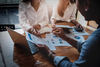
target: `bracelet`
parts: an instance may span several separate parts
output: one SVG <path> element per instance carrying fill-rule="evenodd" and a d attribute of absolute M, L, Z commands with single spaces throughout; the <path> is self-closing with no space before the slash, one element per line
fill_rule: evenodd
<path fill-rule="evenodd" d="M 49 57 L 53 54 L 56 54 L 52 51 L 48 54 L 48 58 Z"/>

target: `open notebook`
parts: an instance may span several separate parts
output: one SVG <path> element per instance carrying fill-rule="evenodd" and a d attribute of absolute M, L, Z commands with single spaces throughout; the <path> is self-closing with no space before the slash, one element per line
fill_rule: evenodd
<path fill-rule="evenodd" d="M 49 27 L 44 27 L 39 30 L 40 34 L 49 33 L 53 30 Z"/>

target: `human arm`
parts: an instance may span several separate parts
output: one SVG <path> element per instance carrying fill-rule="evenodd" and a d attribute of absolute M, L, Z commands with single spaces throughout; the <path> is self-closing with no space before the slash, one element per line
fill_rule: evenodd
<path fill-rule="evenodd" d="M 68 61 L 68 60 L 64 59 L 60 61 L 60 63 L 57 64 L 58 67 L 95 67 L 96 66 L 96 67 L 99 67 L 100 63 L 99 63 L 100 57 L 99 57 L 100 55 L 98 53 L 100 50 L 99 48 L 100 41 L 99 41 L 100 40 L 99 33 L 98 33 L 99 31 L 97 32 L 98 35 L 95 34 L 90 35 L 89 38 L 85 42 L 80 44 L 80 48 L 78 48 L 78 50 L 80 49 L 80 56 L 79 56 L 79 59 L 76 61 L 72 63 L 72 62 Z M 55 59 L 55 62 L 57 59 Z M 99 64 L 99 65 L 98 65 Z"/>
<path fill-rule="evenodd" d="M 76 4 L 73 4 L 73 11 L 70 17 L 71 22 L 75 25 L 76 25 L 76 27 L 83 29 L 82 25 L 76 20 L 76 13 L 77 9 L 76 8 Z"/>
<path fill-rule="evenodd" d="M 40 30 L 41 28 L 41 26 L 45 25 L 47 22 L 42 25 L 42 23 L 40 24 L 34 24 L 36 25 L 32 24 L 35 23 L 35 19 L 32 23 L 32 19 L 31 22 L 29 22 L 30 20 L 28 17 L 27 11 L 31 12 L 30 11 L 29 9 L 28 11 L 26 7 L 29 5 L 26 3 L 22 2 L 21 4 L 20 2 L 19 9 L 19 17 L 20 23 L 22 27 L 24 30 L 25 31 L 27 31 L 37 36 L 38 35 L 40 34 L 34 31 L 37 30 Z M 43 14 L 43 18 L 41 20 L 45 21 L 44 18 L 45 20 L 45 16 Z M 33 14 L 34 14 L 34 13 L 33 12 Z M 34 17 L 33 18 L 34 20 Z M 34 30 L 34 29 L 35 29 L 36 30 Z"/>
<path fill-rule="evenodd" d="M 56 21 L 53 17 L 51 20 L 52 27 L 54 28 L 56 24 L 55 25 Z"/>
<path fill-rule="evenodd" d="M 97 53 L 96 57 L 94 57 L 96 52 L 94 51 L 95 49 L 99 49 L 99 48 L 97 48 L 98 47 L 92 44 L 96 44 L 97 42 L 96 41 L 98 41 L 99 42 L 99 40 L 96 39 L 94 42 L 92 41 L 92 43 L 91 43 L 91 48 L 89 43 L 91 42 L 91 40 L 94 40 L 94 38 L 91 39 L 91 37 L 90 38 L 91 40 L 88 39 L 84 44 L 82 44 L 82 47 L 80 52 L 80 55 L 78 60 L 72 63 L 67 56 L 57 56 L 54 54 L 51 55 L 52 58 L 49 57 L 47 57 L 50 58 L 51 60 L 53 60 L 54 63 L 57 67 L 89 67 L 90 66 L 91 67 L 94 64 L 95 61 L 93 61 L 93 58 L 94 60 L 98 60 L 94 58 L 97 58 L 97 56 L 99 51 Z M 45 55 L 48 56 L 49 53 L 50 53 L 50 49 L 49 48 L 47 48 L 47 46 L 41 44 L 41 45 L 36 45 L 41 53 L 43 53 L 43 55 Z M 95 67 L 93 66 L 93 67 Z M 95 36 L 95 35 L 94 35 Z M 98 38 L 98 37 L 97 38 Z M 89 40 L 89 41 L 88 40 Z M 99 44 L 98 44 L 99 45 Z M 94 56 L 93 55 L 94 55 Z M 97 62 L 96 63 L 97 63 Z"/>
<path fill-rule="evenodd" d="M 57 16 L 57 3 L 53 5 L 53 9 L 51 19 L 50 18 L 52 26 L 53 27 L 55 27 L 56 23 L 57 18 L 56 20 Z"/>
<path fill-rule="evenodd" d="M 33 24 L 33 29 L 37 30 L 38 34 L 39 33 L 41 32 L 38 32 L 40 29 L 48 25 L 49 22 L 48 13 L 47 7 L 45 3 L 41 3 L 43 6 L 41 11 L 38 11 L 41 13 L 42 11 L 42 13 L 41 17 L 39 13 L 38 17 L 39 15 L 40 17 L 38 23 L 34 25 Z M 40 20 L 41 20 L 41 21 L 40 22 Z"/>
<path fill-rule="evenodd" d="M 77 41 L 71 38 L 70 38 L 64 34 L 64 30 L 63 32 L 62 28 L 55 28 L 51 31 L 53 31 L 53 35 L 54 33 L 55 35 L 60 37 L 61 38 L 66 41 L 74 47 L 77 48 Z"/>
<path fill-rule="evenodd" d="M 55 57 L 57 55 L 52 53 L 49 57 L 48 55 L 52 52 L 49 48 L 49 47 L 43 44 L 36 44 L 34 45 L 38 48 L 41 53 L 50 58 L 51 58 L 52 61 Z"/>
<path fill-rule="evenodd" d="M 72 62 L 70 62 L 69 58 L 67 56 L 66 57 L 65 56 L 58 56 L 56 54 L 51 54 L 51 56 L 50 57 L 48 57 L 48 54 L 50 54 L 51 50 L 46 45 L 43 44 L 35 44 L 35 46 L 37 46 L 38 49 L 39 49 L 40 52 L 44 55 L 47 56 L 49 59 L 52 60 L 55 65 L 60 67 L 61 66 L 61 67 L 63 67 L 64 65 L 66 66 L 67 65 L 68 67 L 72 65 Z M 65 65 L 65 64 L 67 64 Z M 60 66 L 59 65 L 60 65 Z M 62 65 L 62 66 L 61 65 Z"/>
<path fill-rule="evenodd" d="M 19 5 L 19 18 L 20 24 L 25 31 L 30 31 L 30 30 L 32 26 L 29 25 L 27 21 L 26 10 L 26 8 L 27 4 L 23 2 L 22 1 Z"/>
<path fill-rule="evenodd" d="M 82 25 L 77 21 L 75 20 L 70 21 L 75 25 L 76 25 L 76 27 L 83 29 Z"/>

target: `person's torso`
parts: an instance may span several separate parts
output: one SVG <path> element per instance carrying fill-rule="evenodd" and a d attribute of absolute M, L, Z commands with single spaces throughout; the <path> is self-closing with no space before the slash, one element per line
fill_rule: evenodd
<path fill-rule="evenodd" d="M 76 8 L 75 4 L 69 4 L 67 8 L 65 9 L 63 17 L 62 17 L 58 14 L 58 10 L 57 7 L 58 3 L 55 5 L 54 6 L 56 9 L 55 8 L 56 14 L 55 13 L 56 17 L 55 19 L 58 20 L 66 21 L 69 20 L 72 15 L 75 8 Z"/>
<path fill-rule="evenodd" d="M 39 7 L 37 11 L 32 7 L 30 3 L 28 3 L 25 10 L 25 13 L 28 21 L 27 21 L 30 25 L 34 25 L 42 22 L 43 20 L 44 22 L 45 14 L 46 9 L 47 11 L 47 7 L 44 3 L 40 3 Z M 27 8 L 27 6 L 28 6 L 28 7 Z"/>
<path fill-rule="evenodd" d="M 97 30 L 92 33 L 84 43 L 82 46 L 80 56 L 78 61 L 76 61 L 76 64 L 80 66 L 81 67 L 100 67 L 100 61 L 99 63 L 100 57 L 100 28 L 97 29 Z"/>

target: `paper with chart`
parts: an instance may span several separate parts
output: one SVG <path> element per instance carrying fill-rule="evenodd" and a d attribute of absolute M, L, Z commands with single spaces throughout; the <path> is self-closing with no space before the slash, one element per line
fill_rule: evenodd
<path fill-rule="evenodd" d="M 46 34 L 46 38 L 47 42 L 51 44 L 51 45 L 58 46 L 71 46 L 69 43 L 63 40 L 59 37 L 57 37 L 52 33 L 48 34 Z"/>
<path fill-rule="evenodd" d="M 71 46 L 69 43 L 63 40 L 59 37 L 57 37 L 52 33 L 48 34 L 46 34 L 46 38 L 47 42 L 48 42 L 52 45 L 57 46 Z M 72 39 L 75 39 L 77 41 L 84 42 L 85 40 L 83 36 L 76 36 Z"/>
<path fill-rule="evenodd" d="M 39 44 L 43 44 L 47 45 L 50 49 L 51 50 L 56 50 L 55 46 L 54 46 L 49 43 L 48 42 L 45 38 L 40 38 L 33 35 L 25 31 L 26 37 L 27 40 L 33 42 L 31 43 Z"/>
<path fill-rule="evenodd" d="M 83 36 L 76 36 L 72 39 L 78 40 L 76 41 L 84 42 L 85 40 Z"/>
<path fill-rule="evenodd" d="M 69 32 L 73 32 L 76 36 L 85 35 L 91 35 L 84 30 L 82 32 L 78 32 L 73 28 L 75 27 L 71 27 L 68 25 L 56 25 L 55 27 L 68 28 L 73 30 Z"/>

